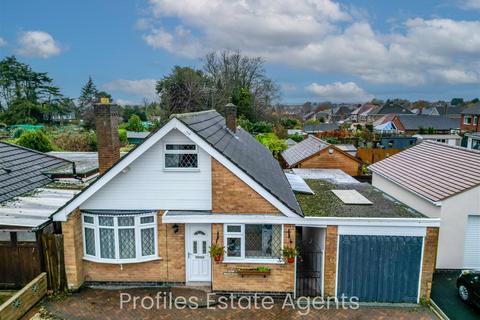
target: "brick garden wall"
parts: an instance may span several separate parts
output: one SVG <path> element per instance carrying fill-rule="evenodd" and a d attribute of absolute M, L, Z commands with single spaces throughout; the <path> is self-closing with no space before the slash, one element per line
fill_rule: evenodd
<path fill-rule="evenodd" d="M 212 290 L 217 291 L 242 291 L 277 292 L 293 292 L 295 279 L 295 264 L 268 264 L 222 263 L 218 264 L 212 261 L 213 268 L 212 277 Z M 265 277 L 254 275 L 246 275 L 243 277 L 236 272 L 236 268 L 257 267 L 264 266 L 271 268 L 271 274 Z M 284 246 L 294 246 L 295 242 L 295 225 L 284 225 Z M 218 240 L 217 244 L 223 245 L 223 224 L 212 224 L 212 245 L 216 242 L 218 232 Z M 288 230 L 290 230 L 290 240 L 288 237 Z"/>
<path fill-rule="evenodd" d="M 64 254 L 65 268 L 67 280 L 67 285 L 69 289 L 75 289 L 80 287 L 84 280 L 83 255 L 83 237 L 81 215 L 80 210 L 77 209 L 70 214 L 67 221 L 62 223 L 62 232 L 64 239 Z"/>

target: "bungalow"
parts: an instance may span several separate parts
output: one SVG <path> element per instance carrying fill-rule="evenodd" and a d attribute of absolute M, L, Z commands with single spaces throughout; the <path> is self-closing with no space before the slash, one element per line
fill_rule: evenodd
<path fill-rule="evenodd" d="M 459 130 L 460 126 L 458 119 L 453 119 L 443 116 L 415 115 L 409 115 L 404 114 L 400 115 L 396 115 L 392 121 L 395 127 L 399 133 L 411 134 L 421 133 L 422 129 L 426 130 L 431 129 L 438 134 L 449 134 L 452 132 Z"/>
<path fill-rule="evenodd" d="M 429 217 L 441 219 L 437 265 L 438 269 L 480 269 L 480 151 L 458 147 L 436 142 L 426 141 L 420 144 L 374 164 L 369 167 L 373 174 L 372 185 L 423 214 Z"/>
<path fill-rule="evenodd" d="M 240 294 L 265 293 L 278 295 L 308 293 L 300 290 L 301 285 L 316 284 L 314 295 L 339 296 L 343 293 L 350 296 L 361 293 L 348 287 L 351 282 L 361 290 L 365 283 L 347 262 L 356 256 L 354 248 L 369 248 L 375 246 L 375 253 L 368 249 L 370 260 L 364 258 L 357 265 L 364 267 L 368 264 L 387 270 L 383 253 L 389 252 L 389 261 L 402 261 L 402 272 L 390 274 L 400 277 L 393 280 L 385 272 L 372 274 L 371 282 L 379 285 L 369 287 L 368 296 L 361 296 L 362 301 L 416 302 L 422 297 L 428 298 L 436 247 L 437 219 L 429 219 L 408 210 L 390 215 L 391 210 L 386 209 L 384 215 L 372 207 L 368 214 L 354 215 L 356 203 L 349 211 L 339 214 L 324 212 L 307 219 L 293 190 L 305 190 L 298 176 L 288 179 L 270 152 L 236 124 L 236 106 L 227 106 L 225 119 L 213 110 L 172 116 L 170 121 L 121 159 L 113 147 L 119 144 L 108 139 L 117 139 L 113 105 L 95 105 L 99 143 L 100 177 L 54 214 L 53 220 L 60 225 L 64 237 L 65 265 L 69 289 L 79 288 L 83 284 L 102 283 L 126 285 L 144 283 L 160 285 L 207 285 L 215 292 Z M 282 254 L 284 249 L 296 247 L 299 240 L 309 243 L 308 230 L 322 236 L 311 239 L 324 251 L 314 257 L 322 259 L 320 272 L 305 283 L 295 276 L 298 265 L 284 260 Z M 393 295 L 387 284 L 409 283 L 407 294 Z M 223 259 L 213 263 L 208 250 L 215 246 L 224 247 Z M 326 192 L 322 196 L 327 202 L 335 197 L 343 197 L 346 202 L 353 194 Z M 386 250 L 392 242 L 399 247 L 397 251 Z M 247 273 L 261 267 L 262 275 Z M 302 227 L 310 227 L 304 235 Z M 404 257 L 408 246 L 410 256 Z"/>
<path fill-rule="evenodd" d="M 314 136 L 309 136 L 308 138 L 282 152 L 281 156 L 284 162 L 285 168 L 305 168 L 328 169 L 340 169 L 352 176 L 358 176 L 362 162 L 348 152 L 332 144 L 330 144 Z"/>

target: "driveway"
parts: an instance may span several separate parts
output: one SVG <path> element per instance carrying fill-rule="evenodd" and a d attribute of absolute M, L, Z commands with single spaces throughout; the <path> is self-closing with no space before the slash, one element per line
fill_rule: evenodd
<path fill-rule="evenodd" d="M 461 301 L 457 294 L 456 281 L 460 271 L 446 272 L 441 271 L 434 274 L 432 287 L 431 298 L 437 305 L 450 319 L 454 320 L 458 319 L 465 320 L 478 320 L 480 317 L 480 309 L 472 305 L 464 303 Z"/>
<path fill-rule="evenodd" d="M 244 310 L 228 308 L 224 310 L 217 308 L 213 309 L 201 308 L 194 310 L 186 309 L 182 310 L 165 308 L 161 302 L 159 308 L 155 307 L 148 310 L 141 308 L 134 309 L 131 304 L 120 310 L 120 294 L 127 292 L 133 296 L 145 297 L 146 296 L 155 297 L 157 291 L 152 289 L 105 290 L 85 288 L 78 293 L 69 295 L 61 299 L 55 298 L 43 301 L 44 308 L 52 315 L 62 319 L 76 320 L 91 319 L 199 319 L 209 320 L 214 319 L 344 319 L 406 319 L 423 319 L 428 320 L 437 319 L 430 310 L 422 307 L 413 308 L 391 307 L 361 307 L 357 310 L 332 309 L 328 310 L 313 310 L 305 315 L 301 315 L 298 310 L 293 310 L 289 308 L 282 310 L 282 301 L 276 304 L 269 310 L 254 310 L 253 308 Z"/>

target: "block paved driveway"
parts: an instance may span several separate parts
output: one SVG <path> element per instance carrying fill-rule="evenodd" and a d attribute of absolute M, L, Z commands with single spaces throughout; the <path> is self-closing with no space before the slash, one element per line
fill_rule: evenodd
<path fill-rule="evenodd" d="M 300 315 L 297 310 L 281 310 L 281 303 L 275 305 L 272 310 L 249 310 L 229 309 L 225 310 L 217 309 L 211 310 L 204 308 L 193 310 L 188 309 L 180 310 L 158 309 L 154 308 L 150 310 L 140 309 L 134 310 L 130 304 L 128 308 L 120 309 L 120 291 L 143 297 L 147 295 L 153 297 L 157 294 L 157 289 L 106 290 L 85 288 L 78 293 L 73 294 L 61 299 L 49 299 L 42 302 L 43 306 L 53 315 L 62 319 L 76 320 L 85 319 L 99 319 L 103 320 L 112 319 L 200 319 L 204 320 L 215 319 L 311 319 L 366 319 L 370 320 L 379 319 L 423 319 L 428 320 L 437 319 L 429 309 L 423 308 L 379 307 L 361 307 L 357 310 L 314 310 L 305 316 Z"/>

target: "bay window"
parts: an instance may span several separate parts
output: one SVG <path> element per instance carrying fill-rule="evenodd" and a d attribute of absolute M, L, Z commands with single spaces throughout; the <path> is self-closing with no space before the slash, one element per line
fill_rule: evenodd
<path fill-rule="evenodd" d="M 225 224 L 224 230 L 225 261 L 250 261 L 254 262 L 268 260 L 266 261 L 280 260 L 282 257 L 282 225 L 262 224 Z"/>
<path fill-rule="evenodd" d="M 119 263 L 138 262 L 150 260 L 157 258 L 157 247 L 156 238 L 157 232 L 156 213 L 137 215 L 95 215 L 83 213 L 82 217 L 83 223 L 84 253 L 86 259 L 102 262 Z"/>

